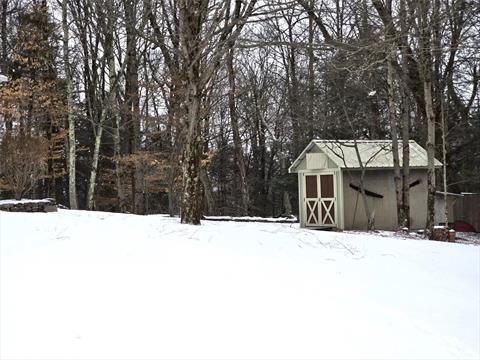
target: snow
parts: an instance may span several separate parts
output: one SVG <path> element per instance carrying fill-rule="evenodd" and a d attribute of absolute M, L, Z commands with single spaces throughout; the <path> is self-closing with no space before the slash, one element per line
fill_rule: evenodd
<path fill-rule="evenodd" d="M 52 200 L 46 199 L 23 199 L 19 200 L 11 199 L 8 199 L 4 200 L 0 200 L 0 205 L 6 205 L 19 204 L 38 203 L 48 203 Z"/>
<path fill-rule="evenodd" d="M 239 216 L 235 217 L 229 216 L 206 216 L 207 221 L 208 220 L 215 220 L 234 221 L 249 222 L 247 221 L 256 222 L 289 222 L 294 223 L 298 222 L 298 220 L 295 216 L 289 217 L 269 217 L 247 216 Z"/>
<path fill-rule="evenodd" d="M 200 226 L 179 225 L 178 220 L 162 216 L 146 216 L 61 210 L 55 213 L 0 213 L 0 359 L 93 359 L 226 358 L 433 359 L 478 359 L 480 355 L 480 246 L 402 238 L 383 232 L 378 234 L 326 232 L 299 229 L 297 224 L 247 223 L 206 221 Z"/>
<path fill-rule="evenodd" d="M 477 245 L 480 245 L 480 233 L 466 232 L 456 232 L 456 240 L 454 241 L 461 243 Z"/>

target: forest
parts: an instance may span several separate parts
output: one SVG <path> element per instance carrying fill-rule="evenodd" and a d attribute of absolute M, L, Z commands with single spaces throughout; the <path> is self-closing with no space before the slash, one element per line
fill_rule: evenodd
<path fill-rule="evenodd" d="M 436 191 L 480 192 L 480 97 L 478 91 L 480 56 L 480 4 L 474 0 L 100 0 L 0 0 L 0 171 L 0 198 L 52 198 L 69 208 L 145 214 L 159 213 L 180 214 L 182 223 L 199 224 L 203 215 L 262 216 L 274 217 L 298 213 L 297 177 L 288 173 L 288 167 L 312 139 L 389 139 L 395 144 L 415 140 L 428 151 L 428 203 L 430 223 L 433 227 L 433 201 Z M 408 160 L 396 168 L 399 208 L 408 219 Z M 444 163 L 441 169 L 434 168 L 434 157 Z M 402 149 L 403 160 L 408 158 L 408 146 Z"/>

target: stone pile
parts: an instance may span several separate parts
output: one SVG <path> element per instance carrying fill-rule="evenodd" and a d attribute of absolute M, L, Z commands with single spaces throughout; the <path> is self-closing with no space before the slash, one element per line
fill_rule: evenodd
<path fill-rule="evenodd" d="M 17 212 L 57 212 L 57 205 L 54 199 L 31 200 L 25 199 L 20 200 L 0 200 L 0 211 Z"/>

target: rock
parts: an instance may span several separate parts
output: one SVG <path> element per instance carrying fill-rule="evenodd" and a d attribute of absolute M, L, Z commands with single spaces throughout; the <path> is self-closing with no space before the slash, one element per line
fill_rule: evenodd
<path fill-rule="evenodd" d="M 44 209 L 45 212 L 57 212 L 57 206 L 55 205 L 49 204 L 45 206 Z"/>
<path fill-rule="evenodd" d="M 24 199 L 20 200 L 0 200 L 0 211 L 17 212 L 57 212 L 57 205 L 55 199 L 49 199 L 35 200 Z"/>

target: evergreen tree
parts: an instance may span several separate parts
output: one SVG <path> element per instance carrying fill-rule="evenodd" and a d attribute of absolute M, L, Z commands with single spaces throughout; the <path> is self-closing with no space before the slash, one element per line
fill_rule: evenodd
<path fill-rule="evenodd" d="M 9 142 L 19 141 L 25 136 L 41 138 L 48 144 L 47 167 L 47 173 L 43 185 L 39 188 L 41 195 L 52 196 L 58 195 L 55 190 L 59 179 L 63 174 L 64 162 L 64 136 L 62 120 L 64 109 L 64 102 L 56 70 L 56 45 L 54 24 L 49 20 L 48 5 L 44 1 L 40 3 L 34 2 L 20 13 L 17 31 L 16 45 L 13 51 L 12 61 L 10 66 L 9 79 L 0 89 L 0 97 L 2 101 L 1 113 L 5 122 L 6 136 L 10 138 Z"/>

